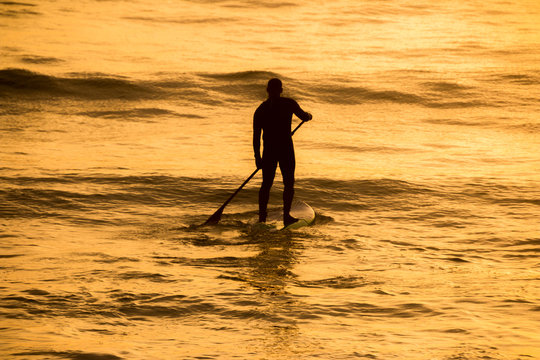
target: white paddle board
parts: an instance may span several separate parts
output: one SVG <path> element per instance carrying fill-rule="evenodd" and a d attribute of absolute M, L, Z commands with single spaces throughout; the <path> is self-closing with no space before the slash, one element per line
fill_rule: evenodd
<path fill-rule="evenodd" d="M 279 230 L 288 230 L 297 229 L 302 227 L 311 225 L 314 221 L 316 216 L 315 212 L 311 206 L 304 202 L 300 200 L 295 199 L 292 204 L 290 214 L 294 217 L 298 219 L 298 221 L 282 228 Z M 276 222 L 283 222 L 283 211 L 269 211 L 267 218 L 267 222 L 271 223 Z"/>

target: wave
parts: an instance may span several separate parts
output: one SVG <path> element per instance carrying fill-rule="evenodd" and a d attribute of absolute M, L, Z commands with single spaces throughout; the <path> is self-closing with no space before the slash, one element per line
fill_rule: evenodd
<path fill-rule="evenodd" d="M 391 89 L 380 90 L 361 86 L 354 86 L 348 85 L 348 80 L 342 80 L 336 84 L 314 85 L 308 85 L 304 84 L 300 86 L 293 84 L 297 89 L 302 99 L 325 103 L 351 105 L 359 105 L 367 103 L 385 103 L 404 104 L 420 106 L 431 108 L 441 108 L 445 109 L 479 107 L 488 106 L 500 106 L 500 104 L 483 100 L 472 92 L 474 88 L 458 84 L 446 82 L 429 82 L 421 84 L 427 89 L 415 93 Z"/>
<path fill-rule="evenodd" d="M 207 181 L 200 179 L 151 176 L 104 177 L 100 176 L 67 176 L 63 177 L 40 178 L 24 177 L 11 178 L 0 177 L 0 182 L 7 185 L 0 190 L 0 218 L 52 218 L 81 224 L 106 225 L 114 223 L 120 218 L 137 216 L 143 212 L 147 214 L 152 214 L 156 212 L 155 208 L 172 208 L 197 203 L 204 207 L 204 202 L 218 197 L 219 191 L 207 185 Z"/>
<path fill-rule="evenodd" d="M 78 351 L 52 351 L 31 351 L 15 353 L 11 354 L 14 356 L 23 356 L 40 357 L 47 358 L 54 357 L 60 359 L 85 360 L 121 360 L 125 358 L 110 354 L 97 353 Z"/>
<path fill-rule="evenodd" d="M 251 71 L 223 74 L 157 74 L 163 77 L 156 80 L 148 80 L 132 79 L 122 76 L 98 73 L 71 73 L 64 76 L 55 76 L 42 74 L 23 69 L 2 69 L 0 73 L 0 98 L 7 98 L 38 99 L 55 97 L 60 98 L 73 98 L 83 100 L 98 100 L 113 99 L 133 101 L 139 100 L 172 99 L 190 104 L 197 103 L 216 106 L 224 104 L 247 102 L 264 99 L 266 81 L 270 78 L 278 75 L 271 72 Z"/>
<path fill-rule="evenodd" d="M 402 153 L 421 152 L 422 150 L 410 148 L 404 148 L 388 146 L 368 146 L 370 145 L 361 146 L 342 144 L 331 143 L 329 142 L 312 141 L 307 143 L 307 147 L 317 149 L 328 149 L 332 151 L 340 150 L 353 152 L 356 153 L 362 153 L 369 152 L 385 154 L 391 154 L 395 153 L 398 154 Z"/>
<path fill-rule="evenodd" d="M 243 72 L 221 73 L 199 73 L 198 75 L 202 77 L 218 80 L 225 80 L 229 81 L 242 80 L 256 80 L 267 81 L 271 78 L 279 77 L 284 78 L 277 73 L 266 71 L 241 71 Z"/>
<path fill-rule="evenodd" d="M 378 101 L 400 103 L 421 103 L 425 100 L 417 95 L 399 91 L 387 90 L 379 91 L 357 86 L 335 85 L 315 85 L 310 87 L 306 87 L 305 92 L 309 97 L 317 99 L 319 101 L 337 104 L 347 104 L 351 105 L 364 103 L 367 101 Z"/>
<path fill-rule="evenodd" d="M 210 213 L 222 204 L 237 187 L 242 179 L 200 178 L 150 175 L 146 176 L 100 176 L 65 175 L 56 177 L 0 177 L 3 187 L 0 191 L 0 218 L 13 218 L 57 217 L 81 221 L 90 213 L 96 216 L 87 218 L 106 224 L 114 219 L 114 214 L 121 216 L 132 213 L 155 212 L 157 208 L 195 207 Z M 476 217 L 468 213 L 446 209 L 426 208 L 424 204 L 434 204 L 444 200 L 453 201 L 471 201 L 510 208 L 518 207 L 532 209 L 540 204 L 540 194 L 535 188 L 522 186 L 506 186 L 489 183 L 475 183 L 456 186 L 431 185 L 395 179 L 341 180 L 325 178 L 299 178 L 296 182 L 296 196 L 302 199 L 309 199 L 311 205 L 322 211 L 341 212 L 364 210 L 377 211 L 393 210 L 393 216 L 406 221 L 429 222 L 442 227 L 457 227 L 466 225 L 468 220 L 475 221 Z M 258 185 L 250 184 L 234 198 L 234 203 L 248 205 L 248 213 L 236 214 L 236 219 L 252 218 L 257 201 Z M 281 192 L 281 184 L 277 183 L 273 192 Z M 409 212 L 417 208 L 421 212 Z"/>
<path fill-rule="evenodd" d="M 22 16 L 31 15 L 29 16 L 37 15 L 41 15 L 41 13 L 29 9 L 37 6 L 37 5 L 29 3 L 18 2 L 14 1 L 1 1 L 0 4 L 6 7 L 6 9 L 0 9 L 0 17 L 8 17 L 17 18 Z"/>
<path fill-rule="evenodd" d="M 123 78 L 96 74 L 76 77 L 58 77 L 40 74 L 24 69 L 5 69 L 0 71 L 0 97 L 18 97 L 22 96 L 35 97 L 72 97 L 90 99 L 108 99 L 112 98 L 129 99 L 149 98 L 154 97 L 159 93 L 159 90 Z"/>
<path fill-rule="evenodd" d="M 203 179 L 184 177 L 162 176 L 85 176 L 67 175 L 58 177 L 0 177 L 0 181 L 4 186 L 0 191 L 0 218 L 55 218 L 59 220 L 82 224 L 105 225 L 112 224 L 119 219 L 127 222 L 126 217 L 137 222 L 141 214 L 150 214 L 154 217 L 178 207 L 199 209 L 194 213 L 211 213 L 224 202 L 240 183 L 238 179 Z M 338 211 L 353 211 L 367 209 L 397 208 L 410 205 L 411 198 L 426 196 L 433 196 L 433 190 L 421 185 L 392 179 L 366 180 L 297 179 L 297 196 L 302 199 L 314 199 L 309 202 L 319 210 Z M 243 219 L 247 221 L 255 216 L 253 212 L 257 202 L 258 186 L 250 185 L 235 197 L 234 203 L 247 205 L 248 213 L 232 214 L 233 220 Z M 280 192 L 280 183 L 274 191 Z"/>
<path fill-rule="evenodd" d="M 265 86 L 268 79 L 276 77 L 282 78 L 287 84 L 287 90 L 293 92 L 296 99 L 326 104 L 358 105 L 375 102 L 416 105 L 432 108 L 464 108 L 486 106 L 501 106 L 496 102 L 489 102 L 476 97 L 470 91 L 472 87 L 446 82 L 428 82 L 423 85 L 429 89 L 418 94 L 394 89 L 374 89 L 350 84 L 350 80 L 331 81 L 327 84 L 314 84 L 292 79 L 270 71 L 247 71 L 224 73 L 202 73 L 180 74 L 158 73 L 156 79 L 150 80 L 132 79 L 122 76 L 97 73 L 71 73 L 64 76 L 45 75 L 24 69 L 0 69 L 0 98 L 40 98 L 65 97 L 86 100 L 100 100 L 107 99 L 132 100 L 172 99 L 190 104 L 203 104 L 213 106 L 230 106 L 236 104 L 251 105 L 266 98 Z"/>
<path fill-rule="evenodd" d="M 464 85 L 452 82 L 442 81 L 433 81 L 431 82 L 425 82 L 421 84 L 427 90 L 424 94 L 425 98 L 421 105 L 431 108 L 449 109 L 458 108 L 483 107 L 488 106 L 496 107 L 502 105 L 494 101 L 488 102 L 477 93 L 477 88 L 468 85 Z"/>
<path fill-rule="evenodd" d="M 24 55 L 26 56 L 21 56 L 20 59 L 23 63 L 36 64 L 53 64 L 57 63 L 64 62 L 64 60 L 52 57 L 46 57 L 34 55 Z"/>
<path fill-rule="evenodd" d="M 5 317 L 20 319 L 34 319 L 42 317 L 92 318 L 99 316 L 116 319 L 120 322 L 124 319 L 133 320 L 146 320 L 154 318 L 180 318 L 185 319 L 195 316 L 220 316 L 225 318 L 256 319 L 275 321 L 276 317 L 248 304 L 243 305 L 239 304 L 232 306 L 226 304 L 227 297 L 219 305 L 211 300 L 180 294 L 139 293 L 139 294 L 117 290 L 108 291 L 104 300 L 95 298 L 90 294 L 85 292 L 66 294 L 54 294 L 38 289 L 33 289 L 18 295 L 8 296 L 0 298 L 0 307 L 7 307 L 17 310 Z M 109 277 L 123 281 L 140 280 L 140 278 L 127 278 L 118 275 L 115 271 L 99 271 L 100 276 Z M 163 274 L 152 274 L 149 280 L 146 276 L 142 280 L 153 281 L 155 276 L 159 276 Z M 181 282 L 186 281 L 175 276 L 176 279 L 171 281 Z M 88 273 L 91 278 L 95 277 L 96 271 Z"/>
<path fill-rule="evenodd" d="M 539 76 L 524 74 L 501 74 L 494 76 L 493 81 L 497 82 L 501 81 L 519 85 L 536 85 L 540 84 L 540 78 Z"/>
<path fill-rule="evenodd" d="M 147 119 L 156 117 L 169 116 L 196 119 L 202 119 L 206 117 L 195 114 L 178 113 L 170 110 L 158 108 L 133 108 L 135 109 L 102 111 L 90 111 L 80 112 L 76 114 L 95 118 L 118 119 L 122 120 L 128 118 L 131 122 L 135 119 Z"/>
<path fill-rule="evenodd" d="M 345 317 L 378 317 L 401 318 L 426 317 L 442 315 L 441 311 L 433 310 L 422 304 L 414 303 L 409 303 L 391 307 L 387 307 L 366 303 L 344 303 L 346 304 L 332 305 L 311 305 L 311 312 L 322 316 Z"/>
<path fill-rule="evenodd" d="M 226 0 L 191 0 L 189 1 L 200 3 L 208 3 L 214 5 L 222 3 L 221 6 L 229 8 L 256 9 L 262 8 L 267 9 L 278 9 L 290 7 L 296 7 L 300 5 L 294 2 L 290 2 L 282 1 L 283 2 L 264 0 L 266 1 L 256 0 L 247 0 L 231 2 Z"/>
<path fill-rule="evenodd" d="M 538 134 L 540 131 L 540 123 L 523 123 L 521 124 L 511 125 L 507 125 L 506 128 L 507 129 L 523 131 L 524 132 L 534 134 Z"/>
<path fill-rule="evenodd" d="M 473 87 L 449 82 L 440 81 L 438 82 L 427 82 L 423 83 L 424 86 L 430 89 L 435 91 L 448 93 L 463 92 L 463 91 L 473 89 Z"/>
<path fill-rule="evenodd" d="M 11 6 L 18 6 L 29 7 L 33 7 L 37 6 L 37 5 L 29 3 L 25 3 L 13 1 L 0 1 L 0 5 Z"/>
<path fill-rule="evenodd" d="M 475 107 L 494 106 L 492 107 L 499 106 L 494 103 L 490 103 L 483 101 L 471 100 L 473 101 L 444 101 L 440 102 L 438 101 L 434 101 L 426 102 L 424 105 L 431 108 L 449 109 L 470 108 Z"/>
<path fill-rule="evenodd" d="M 314 280 L 303 280 L 293 279 L 293 282 L 296 286 L 310 288 L 324 288 L 345 289 L 349 289 L 367 286 L 377 284 L 372 281 L 367 281 L 364 277 L 358 276 L 339 276 L 331 278 Z"/>
<path fill-rule="evenodd" d="M 141 16 L 127 16 L 122 18 L 128 20 L 149 22 L 159 24 L 169 23 L 184 24 L 198 24 L 202 25 L 205 24 L 209 24 L 213 25 L 232 22 L 236 19 L 227 17 L 213 17 L 187 18 L 183 17 L 175 18 L 157 17 Z"/>
<path fill-rule="evenodd" d="M 491 121 L 468 121 L 456 119 L 425 119 L 427 120 L 423 120 L 423 122 L 431 124 L 440 125 L 450 125 L 461 126 L 480 127 L 484 127 L 492 125 L 496 125 L 496 123 Z"/>

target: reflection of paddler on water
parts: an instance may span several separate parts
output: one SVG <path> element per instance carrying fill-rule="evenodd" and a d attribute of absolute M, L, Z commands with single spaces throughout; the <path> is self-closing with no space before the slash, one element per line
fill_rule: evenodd
<path fill-rule="evenodd" d="M 300 297 L 290 291 L 296 284 L 297 275 L 293 271 L 304 246 L 290 234 L 277 232 L 270 234 L 255 231 L 247 234 L 250 243 L 257 245 L 256 249 L 257 254 L 249 259 L 249 266 L 236 275 L 242 282 L 258 292 L 256 296 L 258 306 L 250 312 L 253 321 L 246 322 L 247 326 L 251 326 L 254 333 L 262 333 L 261 336 L 257 336 L 246 346 L 260 348 L 273 358 L 298 358 L 298 354 L 309 350 L 312 344 L 302 336 L 299 328 L 301 323 L 312 314 L 310 306 Z"/>
<path fill-rule="evenodd" d="M 268 99 L 261 104 L 255 112 L 253 122 L 253 143 L 255 159 L 257 167 L 262 169 L 263 175 L 263 181 L 259 193 L 259 222 L 266 222 L 267 216 L 267 207 L 270 193 L 278 163 L 281 171 L 284 185 L 283 200 L 283 220 L 285 228 L 298 220 L 290 215 L 291 207 L 294 195 L 294 187 L 295 157 L 291 131 L 292 114 L 294 114 L 304 122 L 312 119 L 312 114 L 303 111 L 295 100 L 289 98 L 281 97 L 282 90 L 282 83 L 278 78 L 270 79 L 267 86 Z M 263 154 L 261 158 L 260 143 L 261 131 L 263 139 Z"/>

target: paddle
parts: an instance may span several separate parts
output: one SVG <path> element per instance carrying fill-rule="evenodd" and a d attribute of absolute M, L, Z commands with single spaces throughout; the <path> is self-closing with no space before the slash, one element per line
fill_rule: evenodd
<path fill-rule="evenodd" d="M 213 215 L 209 217 L 203 225 L 217 224 L 220 220 L 224 209 L 228 204 L 245 185 L 253 178 L 260 169 L 258 167 L 240 186 L 225 202 Z M 291 133 L 291 136 L 300 128 L 305 121 L 301 121 Z"/>

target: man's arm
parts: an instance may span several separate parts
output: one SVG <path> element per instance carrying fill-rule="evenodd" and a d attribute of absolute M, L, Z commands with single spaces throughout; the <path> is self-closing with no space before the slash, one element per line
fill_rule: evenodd
<path fill-rule="evenodd" d="M 299 105 L 295 100 L 294 103 L 293 113 L 299 118 L 303 121 L 309 121 L 312 119 L 312 115 L 310 113 L 303 111 Z"/>
<path fill-rule="evenodd" d="M 260 152 L 260 141 L 262 129 L 257 118 L 257 111 L 254 116 L 253 123 L 253 145 L 255 160 L 257 168 L 262 168 L 262 160 Z"/>

